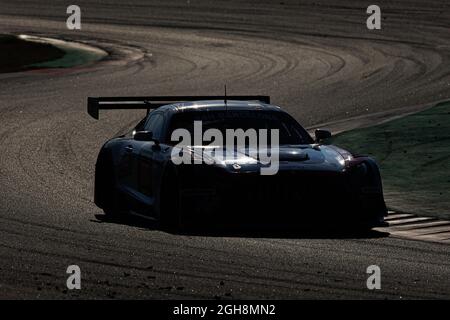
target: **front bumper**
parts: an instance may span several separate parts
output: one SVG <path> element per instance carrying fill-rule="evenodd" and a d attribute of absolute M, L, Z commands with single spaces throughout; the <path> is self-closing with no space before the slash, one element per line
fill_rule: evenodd
<path fill-rule="evenodd" d="M 381 188 L 376 185 L 368 185 L 360 184 L 349 172 L 327 172 L 283 171 L 273 176 L 262 176 L 258 174 L 247 173 L 243 174 L 211 174 L 206 177 L 197 176 L 194 184 L 185 185 L 181 192 L 183 211 L 195 218 L 199 218 L 223 224 L 231 223 L 246 224 L 262 224 L 307 225 L 311 224 L 350 225 L 373 227 L 384 225 L 384 217 L 387 213 Z"/>

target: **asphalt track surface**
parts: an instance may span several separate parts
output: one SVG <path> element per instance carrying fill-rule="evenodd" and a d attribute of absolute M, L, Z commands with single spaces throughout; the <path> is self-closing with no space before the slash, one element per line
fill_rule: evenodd
<path fill-rule="evenodd" d="M 86 115 L 86 97 L 108 95 L 145 95 L 222 94 L 225 83 L 230 94 L 268 94 L 306 126 L 353 116 L 420 105 L 450 98 L 450 7 L 445 1 L 378 1 L 383 13 L 382 31 L 368 31 L 365 26 L 367 2 L 355 1 L 168 1 L 76 1 L 82 9 L 82 31 L 70 31 L 65 28 L 66 1 L 0 1 L 0 29 L 2 33 L 33 34 L 86 42 L 109 51 L 111 57 L 102 63 L 69 71 L 44 71 L 0 75 L 0 298 L 377 298 L 450 298 L 450 250 L 448 245 L 398 239 L 376 232 L 361 236 L 343 236 L 328 234 L 288 234 L 280 232 L 201 234 L 180 235 L 167 233 L 135 220 L 116 223 L 105 221 L 100 210 L 92 203 L 94 163 L 101 144 L 115 133 L 133 124 L 141 114 L 132 112 L 103 112 L 97 122 Z M 82 272 L 82 290 L 66 291 L 67 265 L 78 264 Z M 371 291 L 366 288 L 366 267 L 377 264 L 382 270 L 382 290 Z"/>

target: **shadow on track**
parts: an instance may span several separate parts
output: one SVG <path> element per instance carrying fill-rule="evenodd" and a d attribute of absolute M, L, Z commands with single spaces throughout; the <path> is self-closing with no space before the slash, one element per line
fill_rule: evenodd
<path fill-rule="evenodd" d="M 203 226 L 181 231 L 180 232 L 161 228 L 157 222 L 129 215 L 116 219 L 109 218 L 103 214 L 95 214 L 96 220 L 90 220 L 96 223 L 109 223 L 125 225 L 149 231 L 161 231 L 176 235 L 214 237 L 262 238 L 287 239 L 371 239 L 388 237 L 390 233 L 373 230 L 357 230 L 332 228 L 314 227 L 302 228 L 298 227 L 294 228 L 291 226 L 272 226 L 260 225 L 249 227 L 235 226 L 219 227 Z"/>

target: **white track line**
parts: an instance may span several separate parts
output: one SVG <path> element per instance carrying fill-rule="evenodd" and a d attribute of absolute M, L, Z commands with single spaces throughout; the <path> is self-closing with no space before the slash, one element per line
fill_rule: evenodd
<path fill-rule="evenodd" d="M 377 230 L 390 233 L 390 236 L 410 239 L 450 244 L 450 221 L 442 220 L 430 217 L 421 217 L 413 214 L 397 213 L 390 211 L 388 216 L 385 220 L 389 223 L 389 227 L 377 228 Z"/>
<path fill-rule="evenodd" d="M 416 222 L 435 221 L 436 221 L 436 219 L 427 217 L 415 217 L 413 218 L 404 219 L 392 220 L 387 220 L 390 225 L 391 226 L 407 224 L 411 224 Z"/>
<path fill-rule="evenodd" d="M 416 215 L 410 214 L 390 214 L 388 216 L 385 220 L 387 221 L 397 219 L 401 219 L 410 217 L 414 217 Z"/>

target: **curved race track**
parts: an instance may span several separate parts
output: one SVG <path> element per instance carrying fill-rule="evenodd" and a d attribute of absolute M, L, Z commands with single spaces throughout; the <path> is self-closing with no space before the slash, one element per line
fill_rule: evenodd
<path fill-rule="evenodd" d="M 306 126 L 354 116 L 426 104 L 450 98 L 450 7 L 445 1 L 378 1 L 383 13 L 382 31 L 369 31 L 365 26 L 367 4 L 356 1 L 273 1 L 153 1 L 151 5 L 144 0 L 120 1 L 76 1 L 82 10 L 82 31 L 70 31 L 65 28 L 66 10 L 65 1 L 1 1 L 0 27 L 3 33 L 32 34 L 84 42 L 103 48 L 112 54 L 110 58 L 99 64 L 68 71 L 42 71 L 0 75 L 0 298 L 326 298 L 448 298 L 450 293 L 449 246 L 396 239 L 375 232 L 365 238 L 271 234 L 175 235 L 156 230 L 136 221 L 120 224 L 106 222 L 92 202 L 94 162 L 101 143 L 120 130 L 127 128 L 140 117 L 140 113 L 104 112 L 97 123 L 86 115 L 86 97 L 108 95 L 148 95 L 221 94 L 226 83 L 230 94 L 268 94 Z M 72 264 L 80 265 L 82 272 L 82 291 L 65 291 L 66 267 Z M 374 263 L 382 269 L 382 290 L 374 292 L 366 289 L 366 268 Z"/>

